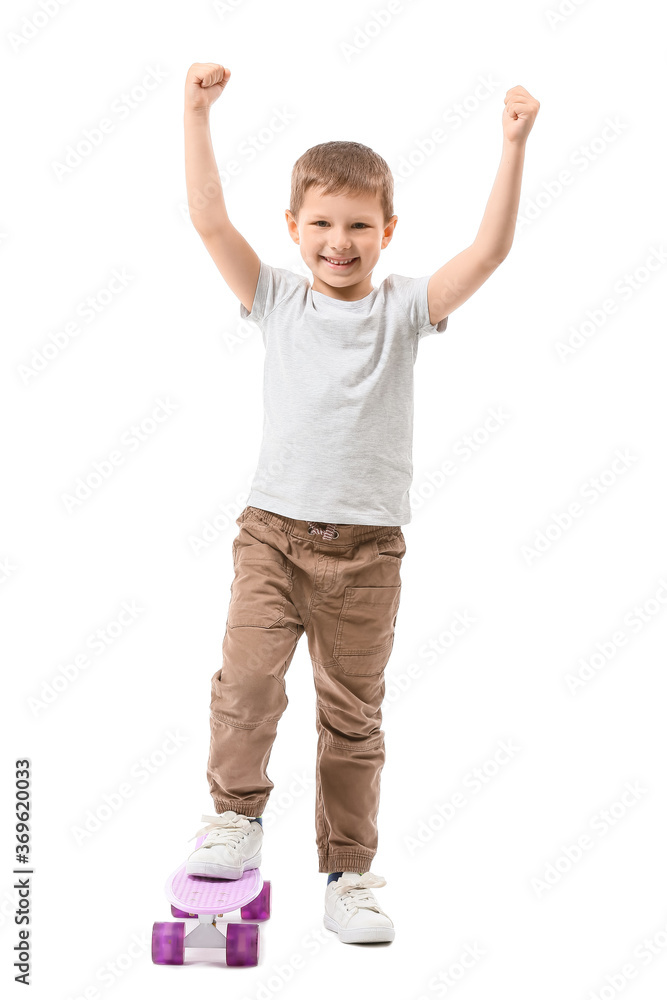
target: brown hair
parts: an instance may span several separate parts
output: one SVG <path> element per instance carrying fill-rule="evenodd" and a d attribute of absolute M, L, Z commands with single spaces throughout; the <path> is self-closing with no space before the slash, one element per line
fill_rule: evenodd
<path fill-rule="evenodd" d="M 306 191 L 312 186 L 323 186 L 325 194 L 356 193 L 378 195 L 384 215 L 384 225 L 388 223 L 393 214 L 393 177 L 386 161 L 369 147 L 358 142 L 334 140 L 311 147 L 294 163 L 291 180 L 290 210 L 296 220 L 302 207 Z"/>

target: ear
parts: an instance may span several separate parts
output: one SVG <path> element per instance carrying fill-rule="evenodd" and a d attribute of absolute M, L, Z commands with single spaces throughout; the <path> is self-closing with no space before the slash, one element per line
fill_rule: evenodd
<path fill-rule="evenodd" d="M 298 225 L 291 211 L 288 209 L 284 211 L 288 228 L 289 234 L 295 243 L 299 245 L 299 238 Z"/>
<path fill-rule="evenodd" d="M 398 217 L 394 214 L 389 221 L 383 232 L 382 243 L 382 248 L 386 247 L 391 240 L 396 226 Z"/>

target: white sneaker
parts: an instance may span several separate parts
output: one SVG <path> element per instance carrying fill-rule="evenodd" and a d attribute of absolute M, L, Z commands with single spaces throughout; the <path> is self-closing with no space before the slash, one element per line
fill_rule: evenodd
<path fill-rule="evenodd" d="M 188 858 L 186 864 L 186 873 L 216 878 L 235 879 L 240 878 L 246 870 L 259 867 L 261 860 L 261 848 L 263 837 L 263 826 L 252 817 L 247 817 L 232 810 L 228 810 L 218 815 L 202 815 L 201 820 L 208 821 L 208 825 L 199 830 L 193 839 L 206 833 L 204 841 Z"/>
<path fill-rule="evenodd" d="M 377 903 L 371 888 L 386 886 L 386 879 L 368 872 L 361 875 L 354 872 L 343 872 L 342 876 L 326 885 L 324 925 L 328 929 L 337 932 L 342 943 L 352 943 L 393 941 L 395 932 L 393 922 Z"/>

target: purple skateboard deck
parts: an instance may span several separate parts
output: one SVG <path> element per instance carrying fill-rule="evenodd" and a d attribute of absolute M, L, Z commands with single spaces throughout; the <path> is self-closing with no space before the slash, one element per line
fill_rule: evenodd
<path fill-rule="evenodd" d="M 169 876 L 165 888 L 166 896 L 173 905 L 192 916 L 205 915 L 220 915 L 240 908 L 255 899 L 262 889 L 263 881 L 258 868 L 248 870 L 239 879 L 218 879 L 208 876 L 190 875 L 186 873 L 186 865 L 184 863 Z M 195 850 L 199 847 L 205 838 L 202 836 L 196 840 Z"/>

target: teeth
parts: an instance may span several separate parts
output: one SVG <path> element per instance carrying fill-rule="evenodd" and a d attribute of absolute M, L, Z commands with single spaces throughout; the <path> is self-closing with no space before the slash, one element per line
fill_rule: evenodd
<path fill-rule="evenodd" d="M 345 264 L 350 262 L 356 258 L 352 258 L 344 260 L 338 260 L 330 258 L 325 257 L 326 260 L 332 263 L 339 264 Z"/>

